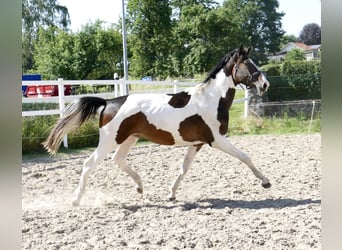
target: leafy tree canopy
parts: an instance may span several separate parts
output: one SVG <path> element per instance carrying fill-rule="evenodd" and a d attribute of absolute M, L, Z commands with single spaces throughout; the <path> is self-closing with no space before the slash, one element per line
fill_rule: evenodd
<path fill-rule="evenodd" d="M 175 40 L 175 46 L 177 46 L 172 56 L 178 58 L 180 67 L 179 71 L 184 75 L 192 75 L 196 73 L 201 73 L 209 71 L 225 53 L 236 47 L 238 43 L 237 25 L 233 20 L 228 18 L 225 10 L 221 8 L 215 8 L 214 4 L 210 9 L 206 5 L 200 4 L 181 6 L 179 19 L 175 25 L 173 36 Z"/>
<path fill-rule="evenodd" d="M 63 29 L 67 29 L 70 23 L 70 19 L 68 9 L 64 6 L 58 4 L 57 0 L 22 0 L 22 45 L 23 49 L 22 62 L 22 67 L 23 73 L 33 68 L 34 63 L 33 58 L 34 50 L 33 43 L 37 36 L 39 27 L 42 26 L 46 28 L 51 26 L 56 27 Z"/>
<path fill-rule="evenodd" d="M 299 37 L 299 41 L 304 43 L 308 45 L 312 45 L 321 44 L 321 29 L 319 25 L 315 23 L 312 23 L 305 25 L 300 33 Z"/>
<path fill-rule="evenodd" d="M 50 27 L 46 29 L 39 28 L 38 39 L 36 43 L 35 63 L 35 71 L 41 73 L 45 79 L 55 79 L 59 78 L 70 79 L 113 79 L 113 73 L 119 71 L 118 65 L 122 62 L 122 42 L 120 33 L 116 30 L 112 29 L 102 29 L 101 22 L 99 20 L 94 23 L 85 25 L 77 34 L 70 33 L 56 27 Z"/>
<path fill-rule="evenodd" d="M 284 47 L 285 45 L 291 42 L 295 42 L 299 39 L 296 36 L 292 35 L 288 35 L 284 34 L 281 38 L 280 48 Z"/>
<path fill-rule="evenodd" d="M 132 71 L 130 72 L 136 76 L 144 76 L 144 75 L 165 77 L 167 74 L 168 61 L 167 60 L 169 51 L 172 28 L 171 23 L 171 8 L 168 1 L 158 0 L 130 0 L 127 7 L 128 15 L 127 19 L 128 23 L 128 28 L 131 38 L 132 45 L 131 48 L 133 55 L 130 66 Z"/>
<path fill-rule="evenodd" d="M 267 53 L 273 53 L 279 50 L 281 39 L 284 34 L 284 32 L 281 27 L 281 18 L 285 15 L 276 11 L 279 6 L 278 0 L 252 0 L 248 1 L 244 0 L 230 0 L 223 3 L 223 7 L 228 9 L 229 17 L 238 17 L 238 24 L 240 33 L 241 41 L 245 44 L 251 45 L 254 49 L 253 53 L 253 57 L 258 64 L 262 64 L 267 62 Z"/>
<path fill-rule="evenodd" d="M 228 0 L 219 5 L 215 0 L 129 0 L 127 8 L 127 32 L 129 68 L 129 74 L 134 77 L 151 76 L 161 79 L 169 77 L 191 76 L 209 71 L 224 54 L 237 47 L 242 43 L 246 46 L 252 46 L 252 56 L 258 65 L 266 63 L 268 54 L 278 51 L 281 44 L 292 41 L 293 37 L 284 37 L 281 27 L 281 19 L 284 14 L 277 12 L 278 0 Z M 27 72 L 32 69 L 44 74 L 44 78 L 54 79 L 60 77 L 67 79 L 111 79 L 114 72 L 121 71 L 122 55 L 122 45 L 119 25 L 104 29 L 100 21 L 84 26 L 80 32 L 73 33 L 68 30 L 68 16 L 66 8 L 57 4 L 56 0 L 23 0 L 23 71 Z"/>

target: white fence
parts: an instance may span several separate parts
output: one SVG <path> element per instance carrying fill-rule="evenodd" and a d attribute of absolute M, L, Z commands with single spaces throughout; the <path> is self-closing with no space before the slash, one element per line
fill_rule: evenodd
<path fill-rule="evenodd" d="M 25 86 L 58 85 L 58 90 L 59 96 L 51 97 L 44 97 L 30 98 L 22 97 L 22 103 L 59 103 L 59 109 L 51 110 L 22 111 L 22 116 L 37 116 L 54 115 L 59 114 L 61 117 L 64 111 L 66 102 L 70 102 L 83 96 L 95 96 L 105 98 L 107 99 L 129 94 L 128 93 L 128 85 L 134 84 L 141 85 L 166 85 L 172 87 L 174 93 L 177 93 L 181 87 L 187 87 L 194 86 L 199 83 L 193 82 L 181 82 L 153 81 L 131 80 L 65 80 L 61 79 L 56 80 L 42 81 L 22 81 L 22 85 Z M 105 85 L 114 87 L 114 93 L 96 93 L 81 95 L 72 95 L 64 96 L 64 85 L 83 85 L 94 86 Z M 248 100 L 249 98 L 247 89 L 245 91 L 245 98 L 234 100 L 234 103 L 240 102 L 244 102 L 244 117 L 246 118 L 248 115 Z M 67 136 L 64 139 L 64 147 L 67 147 Z"/>
<path fill-rule="evenodd" d="M 177 93 L 182 86 L 194 86 L 199 83 L 193 82 L 181 82 L 153 81 L 131 80 L 67 80 L 59 79 L 56 81 L 22 81 L 22 85 L 30 86 L 53 85 L 58 85 L 59 96 L 51 97 L 23 98 L 22 99 L 22 103 L 59 103 L 59 109 L 53 110 L 22 111 L 22 116 L 35 116 L 54 115 L 58 114 L 62 115 L 64 111 L 66 102 L 71 102 L 74 100 L 84 96 L 96 96 L 104 98 L 112 98 L 128 94 L 128 89 L 126 86 L 131 84 L 150 85 L 168 85 L 173 87 L 173 93 Z M 103 85 L 114 86 L 114 93 L 94 93 L 78 95 L 72 95 L 64 96 L 64 85 L 79 85 L 98 86 Z M 245 90 L 245 98 L 234 100 L 234 103 L 240 102 L 244 102 L 244 117 L 247 117 L 248 113 L 248 92 L 249 91 Z"/>

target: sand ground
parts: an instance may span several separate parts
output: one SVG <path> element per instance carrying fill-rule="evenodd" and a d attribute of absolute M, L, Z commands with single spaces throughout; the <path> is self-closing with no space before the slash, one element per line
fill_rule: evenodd
<path fill-rule="evenodd" d="M 270 180 L 273 186 L 269 189 L 262 188 L 259 181 L 245 165 L 229 155 L 206 146 L 198 153 L 191 168 L 178 189 L 176 201 L 167 201 L 169 188 L 176 176 L 186 151 L 185 147 L 170 147 L 151 144 L 146 144 L 135 147 L 128 156 L 128 164 L 139 173 L 143 180 L 144 188 L 144 196 L 136 192 L 133 181 L 114 164 L 110 155 L 94 170 L 90 176 L 86 191 L 79 207 L 71 206 L 72 193 L 77 186 L 84 161 L 92 152 L 88 150 L 70 154 L 59 154 L 55 157 L 39 157 L 23 161 L 22 168 L 22 249 L 215 249 L 321 249 L 321 134 L 301 134 L 297 135 L 265 135 L 229 137 L 231 142 L 249 155 L 254 163 Z"/>

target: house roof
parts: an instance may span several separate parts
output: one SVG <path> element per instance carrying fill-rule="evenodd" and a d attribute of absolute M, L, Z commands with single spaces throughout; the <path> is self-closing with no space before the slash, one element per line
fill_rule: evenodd
<path fill-rule="evenodd" d="M 307 50 L 319 50 L 321 48 L 321 44 L 317 44 L 319 45 L 310 45 L 310 48 Z"/>
<path fill-rule="evenodd" d="M 310 46 L 303 43 L 297 42 L 293 42 L 292 44 L 298 48 L 304 50 L 306 50 L 310 48 Z"/>
<path fill-rule="evenodd" d="M 289 51 L 295 48 L 302 50 L 307 51 L 317 50 L 320 49 L 321 45 L 307 45 L 303 43 L 297 42 L 290 42 L 286 44 L 277 54 L 285 54 Z"/>

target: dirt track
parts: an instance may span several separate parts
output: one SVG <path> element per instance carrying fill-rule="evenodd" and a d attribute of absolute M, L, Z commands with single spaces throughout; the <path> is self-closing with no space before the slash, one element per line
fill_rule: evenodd
<path fill-rule="evenodd" d="M 264 189 L 246 166 L 230 156 L 205 146 L 196 157 L 193 165 L 181 184 L 177 194 L 177 200 L 173 202 L 166 200 L 169 188 L 177 173 L 187 148 L 179 147 L 168 147 L 151 144 L 139 146 L 133 149 L 128 157 L 128 163 L 142 176 L 144 187 L 144 197 L 136 193 L 133 181 L 116 167 L 109 155 L 105 160 L 90 176 L 86 191 L 79 207 L 71 207 L 72 193 L 78 183 L 83 162 L 91 151 L 83 151 L 77 154 L 60 154 L 56 157 L 37 158 L 23 161 L 22 188 L 22 249 L 206 249 L 321 249 L 321 198 L 320 194 L 321 174 L 321 134 L 310 135 L 250 136 L 231 137 L 229 141 L 249 154 L 255 164 L 270 180 L 272 184 L 271 189 Z"/>

